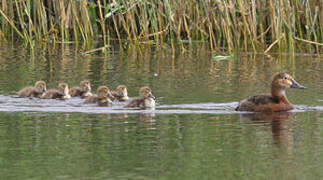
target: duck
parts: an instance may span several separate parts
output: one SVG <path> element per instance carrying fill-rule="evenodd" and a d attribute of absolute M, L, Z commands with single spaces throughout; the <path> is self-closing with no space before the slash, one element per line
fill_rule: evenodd
<path fill-rule="evenodd" d="M 271 86 L 271 94 L 267 95 L 255 95 L 239 102 L 239 105 L 237 106 L 235 110 L 237 111 L 241 111 L 264 112 L 269 112 L 288 111 L 294 109 L 293 105 L 291 104 L 287 98 L 285 91 L 289 88 L 304 89 L 306 89 L 306 87 L 301 85 L 297 82 L 296 82 L 292 76 L 286 73 L 280 73 L 276 75 L 275 75 L 272 81 Z"/>
<path fill-rule="evenodd" d="M 91 84 L 88 80 L 84 80 L 80 82 L 80 86 L 76 86 L 71 88 L 70 90 L 70 94 L 72 97 L 76 97 L 78 96 L 82 98 L 85 98 L 89 96 L 92 96 L 91 89 Z"/>
<path fill-rule="evenodd" d="M 44 81 L 37 81 L 34 86 L 29 86 L 25 87 L 18 92 L 18 96 L 21 97 L 35 97 L 39 98 L 47 91 L 46 84 Z"/>
<path fill-rule="evenodd" d="M 143 109 L 154 108 L 155 106 L 155 97 L 152 93 L 152 91 L 149 87 L 145 86 L 143 87 L 141 87 L 139 91 L 139 97 L 135 98 L 134 98 L 123 107 L 128 108 L 139 108 Z"/>
<path fill-rule="evenodd" d="M 69 88 L 67 83 L 59 83 L 58 88 L 59 89 L 51 89 L 49 90 L 40 97 L 43 99 L 62 99 L 62 100 L 71 98 L 70 94 L 69 93 Z"/>
<path fill-rule="evenodd" d="M 112 100 L 110 99 L 114 98 L 111 93 L 109 88 L 106 86 L 99 86 L 97 90 L 97 95 L 87 96 L 83 102 L 84 104 L 97 103 L 99 107 L 100 106 L 107 106 L 112 103 Z"/>
<path fill-rule="evenodd" d="M 119 85 L 116 89 L 116 90 L 111 92 L 111 93 L 114 98 L 111 100 L 116 100 L 122 102 L 122 101 L 126 101 L 130 98 L 128 96 L 127 87 L 124 85 Z"/>

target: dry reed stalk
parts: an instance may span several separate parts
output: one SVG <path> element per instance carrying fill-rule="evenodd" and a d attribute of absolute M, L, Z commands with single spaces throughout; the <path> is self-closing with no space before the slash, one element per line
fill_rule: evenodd
<path fill-rule="evenodd" d="M 0 5 L 0 30 L 3 37 L 7 39 L 15 39 L 15 35 L 31 44 L 35 41 L 46 41 L 57 42 L 72 41 L 89 43 L 98 38 L 97 34 L 102 34 L 104 44 L 111 39 L 117 38 L 120 43 L 122 39 L 127 39 L 132 43 L 138 44 L 142 41 L 148 42 L 152 41 L 156 45 L 163 46 L 163 43 L 169 43 L 173 49 L 176 44 L 183 48 L 183 42 L 191 43 L 198 40 L 207 42 L 213 50 L 225 47 L 230 51 L 237 49 L 260 51 L 271 49 L 273 42 L 279 51 L 291 51 L 322 52 L 321 44 L 323 37 L 323 5 L 321 0 L 302 1 L 296 0 L 202 0 L 193 1 L 173 0 L 152 0 L 148 1 L 138 0 L 112 0 L 108 1 L 102 0 L 91 1 L 87 0 L 68 0 L 52 1 L 30 0 L 15 0 L 11 1 L 1 0 Z M 307 41 L 297 40 L 296 37 Z"/>

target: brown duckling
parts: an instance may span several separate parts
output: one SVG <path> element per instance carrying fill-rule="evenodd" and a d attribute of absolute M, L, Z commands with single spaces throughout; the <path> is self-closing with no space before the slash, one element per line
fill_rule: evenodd
<path fill-rule="evenodd" d="M 72 96 L 69 95 L 69 91 L 68 84 L 64 83 L 59 83 L 58 88 L 59 89 L 51 89 L 49 90 L 40 97 L 43 99 L 68 99 Z"/>
<path fill-rule="evenodd" d="M 141 87 L 139 91 L 139 95 L 141 96 L 133 99 L 123 107 L 138 107 L 143 109 L 150 108 L 154 108 L 155 106 L 155 98 L 152 93 L 151 89 L 148 87 Z"/>
<path fill-rule="evenodd" d="M 70 89 L 70 95 L 73 97 L 80 96 L 82 98 L 89 97 L 87 96 L 92 96 L 91 89 L 91 84 L 88 80 L 84 80 L 80 82 L 80 86 L 76 86 Z"/>
<path fill-rule="evenodd" d="M 124 101 L 125 101 L 129 99 L 127 89 L 128 88 L 124 85 L 119 85 L 116 90 L 117 91 L 112 91 L 111 94 L 115 97 L 111 100 Z"/>
<path fill-rule="evenodd" d="M 46 87 L 46 83 L 43 81 L 38 81 L 36 82 L 34 87 L 30 86 L 28 86 L 24 88 L 18 92 L 19 97 L 36 97 L 40 98 L 43 94 L 44 93 L 47 91 Z"/>
<path fill-rule="evenodd" d="M 83 103 L 85 104 L 96 103 L 100 106 L 106 106 L 113 101 L 109 98 L 114 98 L 111 93 L 108 87 L 106 86 L 99 86 L 97 90 L 97 95 L 94 95 L 86 97 Z"/>

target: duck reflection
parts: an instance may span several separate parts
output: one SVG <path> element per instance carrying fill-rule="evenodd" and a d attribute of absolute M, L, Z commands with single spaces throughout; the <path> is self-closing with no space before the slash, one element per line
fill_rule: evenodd
<path fill-rule="evenodd" d="M 109 114 L 104 114 L 106 115 L 102 116 L 102 119 L 113 120 L 124 120 L 124 123 L 134 123 L 134 122 L 138 123 L 139 122 L 146 123 L 150 123 L 154 122 L 155 113 L 149 112 L 141 112 L 143 113 L 134 114 L 136 115 L 130 114 L 130 117 L 127 113 Z M 132 117 L 136 117 L 135 120 L 136 121 L 133 121 Z M 130 122 L 129 121 L 130 119 Z"/>
<path fill-rule="evenodd" d="M 122 113 L 118 114 L 115 114 L 111 117 L 114 119 L 119 119 L 117 120 L 124 119 L 125 119 L 129 117 L 127 113 Z"/>
<path fill-rule="evenodd" d="M 269 123 L 271 126 L 272 133 L 273 139 L 276 144 L 288 147 L 291 147 L 293 141 L 292 137 L 292 132 L 288 127 L 288 121 L 290 118 L 292 114 L 291 112 L 270 112 L 266 113 L 260 113 L 246 114 L 240 115 L 243 117 L 241 118 L 246 118 L 254 122 L 259 123 Z"/>
<path fill-rule="evenodd" d="M 155 115 L 155 113 L 149 112 L 147 113 L 140 113 L 139 115 L 141 123 L 142 122 L 147 123 L 151 123 L 155 121 L 154 119 Z"/>

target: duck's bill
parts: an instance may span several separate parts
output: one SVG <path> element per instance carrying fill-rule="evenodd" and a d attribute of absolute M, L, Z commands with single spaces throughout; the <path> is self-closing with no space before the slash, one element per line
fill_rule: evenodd
<path fill-rule="evenodd" d="M 306 87 L 301 85 L 297 82 L 294 80 L 292 80 L 292 85 L 289 87 L 292 88 L 304 89 L 308 88 Z"/>
<path fill-rule="evenodd" d="M 154 99 L 155 100 L 156 99 L 154 95 L 151 93 L 150 93 L 148 97 Z"/>

